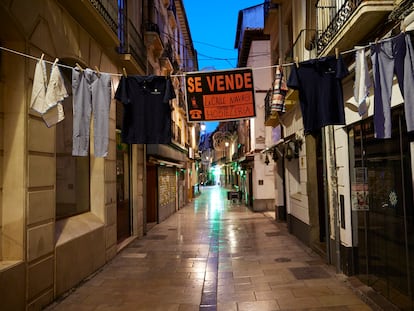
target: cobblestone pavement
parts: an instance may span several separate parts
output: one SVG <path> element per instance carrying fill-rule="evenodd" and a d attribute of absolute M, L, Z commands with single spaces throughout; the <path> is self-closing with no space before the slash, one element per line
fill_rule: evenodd
<path fill-rule="evenodd" d="M 98 310 L 135 310 L 166 311 L 216 310 L 229 311 L 305 310 L 362 311 L 371 309 L 350 286 L 346 276 L 335 273 L 334 267 L 326 265 L 321 257 L 304 245 L 295 237 L 287 232 L 285 223 L 276 223 L 269 213 L 254 213 L 242 205 L 227 200 L 226 190 L 218 187 L 205 187 L 198 198 L 160 224 L 151 229 L 145 237 L 135 240 L 120 252 L 116 257 L 93 276 L 74 289 L 70 293 L 47 308 L 49 310 L 81 311 Z"/>

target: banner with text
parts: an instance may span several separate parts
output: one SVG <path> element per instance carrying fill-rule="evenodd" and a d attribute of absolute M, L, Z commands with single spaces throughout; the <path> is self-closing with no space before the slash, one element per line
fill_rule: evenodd
<path fill-rule="evenodd" d="M 255 117 L 255 109 L 254 96 L 253 77 L 251 69 L 237 69 L 229 71 L 221 71 L 202 72 L 186 73 L 185 78 L 185 82 L 188 122 L 212 121 L 219 121 L 241 119 Z"/>

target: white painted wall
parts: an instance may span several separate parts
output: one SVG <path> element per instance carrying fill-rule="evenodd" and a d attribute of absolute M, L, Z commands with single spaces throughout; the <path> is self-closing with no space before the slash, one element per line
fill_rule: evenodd
<path fill-rule="evenodd" d="M 262 40 L 260 41 L 253 41 L 251 45 L 247 66 L 253 68 L 253 77 L 255 93 L 256 118 L 252 118 L 251 123 L 251 143 L 252 151 L 256 151 L 254 160 L 253 179 L 253 191 L 255 199 L 275 199 L 274 165 L 270 155 L 269 160 L 269 166 L 264 163 L 265 155 L 258 152 L 266 148 L 265 141 L 266 134 L 265 119 L 265 106 L 264 101 L 267 91 L 272 83 L 272 71 L 270 61 L 270 40 Z M 259 183 L 259 181 L 264 181 Z"/>

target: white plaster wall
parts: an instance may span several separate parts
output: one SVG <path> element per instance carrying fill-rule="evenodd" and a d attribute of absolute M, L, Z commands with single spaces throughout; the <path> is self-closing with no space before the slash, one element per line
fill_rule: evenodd
<path fill-rule="evenodd" d="M 273 161 L 269 158 L 270 162 L 267 166 L 264 162 L 265 158 L 265 154 L 256 154 L 254 158 L 253 179 L 253 191 L 255 199 L 275 199 L 274 187 L 275 189 L 274 180 L 274 168 Z M 259 185 L 259 180 L 263 181 L 263 185 Z"/>
<path fill-rule="evenodd" d="M 271 79 L 270 56 L 270 40 L 263 40 L 261 41 L 253 41 L 251 44 L 247 66 L 253 68 L 253 80 L 255 92 L 255 96 L 256 118 L 252 118 L 251 123 L 251 133 L 252 150 L 260 150 L 265 148 L 265 139 L 266 135 L 264 122 L 265 120 L 265 112 L 264 101 L 266 94 L 265 92 L 268 90 L 272 83 Z M 261 55 L 263 56 L 256 56 Z"/>
<path fill-rule="evenodd" d="M 338 216 L 341 225 L 345 221 L 345 229 L 340 228 L 340 235 L 342 243 L 343 244 L 348 247 L 352 246 L 352 234 L 351 211 L 350 188 L 349 160 L 348 136 L 347 132 L 344 128 L 339 127 L 335 129 L 336 159 L 337 172 L 338 184 Z M 339 201 L 340 194 L 344 196 L 345 219 L 340 219 L 340 210 Z"/>

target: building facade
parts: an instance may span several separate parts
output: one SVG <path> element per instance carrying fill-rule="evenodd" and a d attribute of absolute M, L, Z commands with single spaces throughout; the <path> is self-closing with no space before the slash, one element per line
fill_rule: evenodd
<path fill-rule="evenodd" d="M 40 310 L 97 270 L 114 257 L 127 243 L 145 234 L 148 222 L 147 163 L 153 160 L 146 145 L 125 145 L 119 140 L 122 129 L 122 105 L 114 100 L 114 94 L 122 74 L 141 75 L 173 75 L 176 97 L 174 107 L 182 106 L 180 72 L 193 67 L 196 62 L 182 1 L 84 1 L 49 0 L 45 1 L 0 1 L 1 28 L 0 35 L 1 56 L 0 143 L 0 298 L 2 310 Z M 90 145 L 87 156 L 72 157 L 72 133 L 73 129 L 71 72 L 73 67 L 93 69 L 96 74 L 111 73 L 111 98 L 109 116 L 109 144 L 107 157 L 97 157 L 94 148 L 95 129 L 91 126 Z M 62 103 L 65 114 L 63 121 L 49 128 L 45 124 L 42 116 L 29 108 L 34 80 L 35 66 L 40 57 L 46 60 L 47 77 L 52 64 L 56 59 L 69 94 Z M 181 122 L 181 134 L 173 137 L 185 151 L 180 150 L 183 170 L 179 181 L 175 170 L 173 180 L 169 172 L 160 172 L 169 179 L 168 186 L 183 192 L 173 203 L 175 210 L 189 198 L 188 192 L 195 180 L 190 177 L 195 167 L 195 159 L 190 150 L 196 148 L 196 128 L 186 126 L 182 109 L 176 109 L 177 113 L 172 119 Z M 161 22 L 169 26 L 160 28 Z"/>
<path fill-rule="evenodd" d="M 198 68 L 196 51 L 194 50 L 191 35 L 186 16 L 183 1 L 148 1 L 146 42 L 148 59 L 148 74 L 171 76 L 176 93 L 176 98 L 171 101 L 172 111 L 172 140 L 170 144 L 148 144 L 146 152 L 147 156 L 146 168 L 146 185 L 148 192 L 146 206 L 146 220 L 148 224 L 154 224 L 164 220 L 177 210 L 185 205 L 195 195 L 194 191 L 198 186 L 198 153 L 197 148 L 200 129 L 198 124 L 188 124 L 186 116 L 184 84 L 183 73 L 187 71 L 196 71 Z"/>
<path fill-rule="evenodd" d="M 238 51 L 238 67 L 248 67 L 253 68 L 253 77 L 255 93 L 256 117 L 246 121 L 239 121 L 240 131 L 249 133 L 249 144 L 243 143 L 244 147 L 249 146 L 249 149 L 244 148 L 244 152 L 238 160 L 244 169 L 245 175 L 243 188 L 244 202 L 255 211 L 259 211 L 274 210 L 275 189 L 274 180 L 273 164 L 269 165 L 270 161 L 272 161 L 264 151 L 267 146 L 266 137 L 271 136 L 271 131 L 269 127 L 265 127 L 265 117 L 264 100 L 269 88 L 269 82 L 272 76 L 272 72 L 270 60 L 270 44 L 269 35 L 264 33 L 264 4 L 260 4 L 255 6 L 244 9 L 239 12 L 238 21 L 236 31 L 235 47 Z M 240 141 L 245 139 L 241 133 Z"/>
<path fill-rule="evenodd" d="M 376 138 L 375 120 L 379 115 L 378 110 L 374 111 L 374 103 L 379 99 L 376 92 L 382 85 L 372 82 L 366 102 L 366 111 L 361 114 L 354 95 L 356 74 L 355 47 L 363 47 L 371 78 L 373 80 L 372 47 L 402 35 L 410 41 L 414 7 L 411 1 L 266 1 L 265 32 L 271 36 L 272 64 L 283 61 L 287 77 L 295 63 L 340 54 L 343 58 L 350 74 L 342 81 L 345 121 L 343 125 L 327 126 L 315 133 L 304 135 L 303 118 L 297 91 L 290 91 L 286 98 L 288 112 L 278 115 L 275 122 L 269 114 L 266 121 L 282 128 L 283 140 L 272 148 L 282 152 L 284 157 L 277 159 L 277 189 L 286 188 L 280 211 L 285 209 L 288 227 L 291 232 L 324 257 L 328 263 L 336 266 L 338 272 L 356 276 L 402 310 L 414 310 L 413 291 L 414 274 L 412 269 L 413 253 L 413 164 L 413 147 L 412 133 L 408 132 L 406 101 L 411 100 L 401 91 L 398 79 L 393 79 L 390 96 L 390 138 Z M 295 147 L 300 141 L 297 156 L 289 160 L 285 152 L 291 143 Z M 394 53 L 406 53 L 395 47 Z"/>

